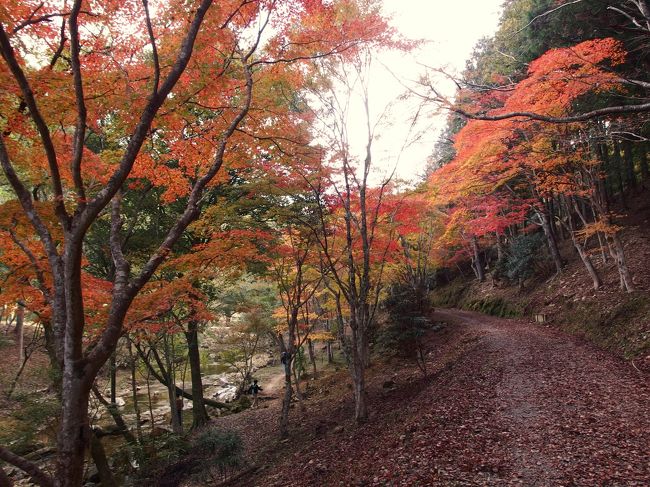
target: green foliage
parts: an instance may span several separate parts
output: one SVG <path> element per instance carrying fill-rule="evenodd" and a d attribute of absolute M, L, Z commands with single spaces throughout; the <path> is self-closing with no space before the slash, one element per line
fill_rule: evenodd
<path fill-rule="evenodd" d="M 454 136 L 467 124 L 466 119 L 456 114 L 452 114 L 448 116 L 446 125 L 435 144 L 432 154 L 428 157 L 427 165 L 425 171 L 425 177 L 429 177 L 434 171 L 442 167 L 451 161 L 455 157 L 456 153 L 454 146 Z"/>
<path fill-rule="evenodd" d="M 620 38 L 620 33 L 612 28 L 624 19 L 611 20 L 617 16 L 607 8 L 612 2 L 608 0 L 591 0 L 587 2 L 566 2 L 562 8 L 554 12 L 549 12 L 558 6 L 558 2 L 551 0 L 506 0 L 498 29 L 493 37 L 481 39 L 477 44 L 471 57 L 467 64 L 466 78 L 478 88 L 488 85 L 500 84 L 497 80 L 516 79 L 525 73 L 528 63 L 542 55 L 550 49 L 570 46 L 592 38 L 602 38 L 614 35 Z"/>
<path fill-rule="evenodd" d="M 464 305 L 464 309 L 467 309 L 498 317 L 519 317 L 523 315 L 523 313 L 518 307 L 511 304 L 502 298 L 486 297 L 485 299 L 473 300 Z"/>
<path fill-rule="evenodd" d="M 512 280 L 518 280 L 522 281 L 532 276 L 536 270 L 539 270 L 548 259 L 545 249 L 544 239 L 544 235 L 539 232 L 520 236 L 514 239 L 510 246 L 504 263 L 506 275 Z"/>
<path fill-rule="evenodd" d="M 37 425 L 42 425 L 57 415 L 60 405 L 54 401 L 41 399 L 41 396 L 35 397 L 27 395 L 22 396 L 17 396 L 16 398 L 21 404 L 21 408 L 13 412 L 12 415 L 16 418 L 25 421 L 29 421 Z"/>
<path fill-rule="evenodd" d="M 417 344 L 421 337 L 432 327 L 431 322 L 425 317 L 418 316 L 414 317 L 406 317 L 400 320 L 392 319 L 378 330 L 376 341 L 377 348 L 383 356 L 392 356 L 413 357 L 417 348 Z"/>
<path fill-rule="evenodd" d="M 650 297 L 640 294 L 628 298 L 618 303 L 610 309 L 604 310 L 596 303 L 581 302 L 575 303 L 569 300 L 563 304 L 563 315 L 566 322 L 565 329 L 570 332 L 584 336 L 598 345 L 606 349 L 615 351 L 630 359 L 647 355 L 650 350 L 650 331 L 647 326 L 650 315 Z"/>
<path fill-rule="evenodd" d="M 185 457 L 190 451 L 190 445 L 188 441 L 185 437 L 169 432 L 161 432 L 157 429 L 150 435 L 145 437 L 143 444 L 130 446 L 132 457 L 139 466 L 136 473 L 141 480 L 145 480 L 153 484 L 153 481 L 162 477 L 173 476 L 169 473 L 175 470 L 174 464 L 181 458 Z M 125 452 L 121 451 L 116 453 L 116 459 Z"/>
<path fill-rule="evenodd" d="M 417 358 L 420 347 L 420 338 L 433 326 L 426 316 L 431 310 L 430 299 L 418 297 L 411 287 L 404 283 L 392 284 L 383 303 L 390 319 L 378 331 L 376 341 L 377 348 L 385 355 Z"/>
<path fill-rule="evenodd" d="M 56 420 L 59 415 L 60 405 L 57 401 L 50 397 L 40 395 L 36 396 L 32 394 L 15 394 L 14 399 L 20 403 L 21 407 L 11 413 L 13 427 L 0 434 L 0 441 L 5 444 L 9 444 L 14 453 L 23 454 L 34 448 L 32 446 L 41 432 L 52 429 L 51 433 L 53 434 L 53 429 L 56 425 Z"/>
<path fill-rule="evenodd" d="M 245 275 L 236 282 L 216 291 L 213 306 L 217 312 L 229 318 L 240 312 L 250 312 L 253 310 L 260 315 L 260 320 L 266 320 L 267 323 L 271 322 L 271 316 L 272 312 L 279 304 L 275 287 L 266 281 L 256 278 L 250 275 Z"/>
<path fill-rule="evenodd" d="M 443 287 L 436 288 L 430 295 L 430 302 L 432 306 L 451 308 L 460 308 L 465 297 L 465 294 L 469 286 L 468 282 L 461 278 L 457 278 L 447 285 Z"/>
<path fill-rule="evenodd" d="M 507 267 L 508 260 L 505 254 L 496 261 L 492 269 L 491 273 L 492 277 L 496 280 L 509 280 L 508 276 Z"/>
<path fill-rule="evenodd" d="M 0 349 L 9 346 L 13 344 L 13 341 L 5 335 L 4 334 L 0 334 Z"/>
<path fill-rule="evenodd" d="M 241 412 L 251 407 L 251 402 L 250 398 L 246 395 L 241 395 L 235 402 L 231 403 L 230 408 L 230 412 L 234 414 Z"/>
<path fill-rule="evenodd" d="M 294 361 L 294 365 L 297 377 L 302 377 L 306 369 L 306 360 L 304 352 L 304 349 L 301 345 L 296 351 Z"/>
<path fill-rule="evenodd" d="M 124 245 L 124 253 L 133 264 L 142 265 L 152 251 L 159 245 L 166 233 L 166 229 L 170 227 L 182 209 L 181 202 L 166 204 L 161 201 L 161 197 L 164 192 L 164 188 L 156 187 L 143 182 L 143 187 L 125 190 L 121 205 L 122 217 L 124 221 L 133 222 L 129 236 Z M 113 263 L 108 244 L 110 229 L 110 215 L 99 218 L 91 228 L 85 241 L 84 250 L 89 264 L 84 268 L 95 276 L 106 279 L 110 277 L 113 271 Z M 181 240 L 175 248 L 176 251 L 188 250 L 187 240 Z"/>
<path fill-rule="evenodd" d="M 199 357 L 201 368 L 202 370 L 210 364 L 211 360 L 209 356 L 210 354 L 209 350 L 205 349 L 200 349 L 199 352 Z"/>
<path fill-rule="evenodd" d="M 199 457 L 203 459 L 210 465 L 218 468 L 221 474 L 224 475 L 242 465 L 244 449 L 242 440 L 238 433 L 229 430 L 207 429 L 200 433 L 193 442 L 192 447 L 193 452 Z"/>

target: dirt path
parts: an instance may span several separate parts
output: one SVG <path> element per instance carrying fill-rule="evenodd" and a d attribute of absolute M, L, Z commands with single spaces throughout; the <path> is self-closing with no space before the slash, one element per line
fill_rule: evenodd
<path fill-rule="evenodd" d="M 473 430 L 474 435 L 469 434 L 479 469 L 500 479 L 530 485 L 650 485 L 650 390 L 648 379 L 620 360 L 564 334 L 530 323 L 492 318 L 473 313 L 453 310 L 437 312 L 440 319 L 455 322 L 477 334 L 479 338 L 477 346 L 468 357 L 471 363 L 460 364 L 453 380 L 464 386 L 469 394 L 469 412 L 458 418 Z M 474 420 L 484 412 L 482 425 Z"/>
<path fill-rule="evenodd" d="M 290 444 L 275 446 L 286 451 L 238 485 L 376 485 L 409 486 L 415 485 L 650 486 L 650 380 L 623 361 L 565 334 L 520 320 L 505 320 L 457 310 L 437 311 L 435 319 L 449 324 L 442 333 L 432 334 L 428 340 L 429 360 L 426 378 L 409 364 L 372 367 L 369 374 L 369 401 L 372 414 L 368 423 L 357 428 L 350 420 L 352 403 L 344 382 L 338 391 L 309 399 L 308 414 L 294 418 L 294 436 Z M 268 409 L 249 413 L 249 422 L 275 421 L 276 409 L 272 404 Z M 386 389 L 387 377 L 396 384 Z"/>
<path fill-rule="evenodd" d="M 263 396 L 270 396 L 274 398 L 273 400 L 277 400 L 281 398 L 281 395 L 284 388 L 284 373 L 282 372 L 280 367 L 278 367 L 278 371 L 271 377 L 267 381 L 264 387 Z"/>

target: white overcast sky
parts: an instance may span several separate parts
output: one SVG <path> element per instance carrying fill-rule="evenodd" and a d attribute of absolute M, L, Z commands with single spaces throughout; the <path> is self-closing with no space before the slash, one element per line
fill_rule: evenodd
<path fill-rule="evenodd" d="M 409 56 L 384 53 L 378 55 L 379 62 L 372 74 L 370 86 L 371 108 L 376 118 L 383 110 L 387 103 L 405 91 L 404 86 L 395 80 L 395 75 L 407 82 L 417 80 L 424 70 L 423 65 L 434 67 L 443 67 L 448 71 L 459 73 L 464 67 L 473 47 L 480 38 L 493 35 L 496 30 L 503 0 L 383 0 L 385 12 L 393 16 L 393 25 L 408 38 L 429 41 L 421 48 Z M 409 121 L 415 112 L 414 103 L 398 102 L 392 113 L 391 125 L 377 130 L 378 139 L 374 144 L 373 156 L 377 167 L 381 167 L 383 171 L 390 171 L 397 163 L 397 175 L 402 178 L 410 179 L 423 172 L 427 158 L 431 153 L 440 128 L 444 125 L 445 116 L 430 117 L 418 127 L 420 132 L 424 131 L 425 136 L 404 150 L 400 150 L 409 131 Z M 359 144 L 363 144 L 363 129 L 366 125 L 360 114 L 349 120 L 350 128 L 360 126 Z M 382 67 L 382 63 L 390 67 L 390 71 Z"/>

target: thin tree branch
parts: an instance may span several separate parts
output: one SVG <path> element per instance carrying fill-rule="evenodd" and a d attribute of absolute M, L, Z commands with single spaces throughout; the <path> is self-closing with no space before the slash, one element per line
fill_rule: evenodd
<path fill-rule="evenodd" d="M 53 265 L 52 257 L 57 255 L 57 250 L 50 233 L 33 204 L 32 195 L 25 187 L 17 175 L 11 162 L 2 136 L 0 134 L 0 165 L 13 190 L 17 196 L 26 215 L 32 225 L 35 229 L 50 259 L 50 264 Z"/>
<path fill-rule="evenodd" d="M 8 66 L 21 91 L 25 103 L 35 124 L 41 140 L 48 162 L 54 197 L 55 211 L 64 227 L 68 228 L 69 222 L 69 216 L 65 208 L 63 200 L 63 192 L 56 152 L 49 129 L 40 111 L 29 82 L 26 77 L 16 58 L 15 53 L 3 25 L 0 23 L 0 52 L 5 62 Z"/>
<path fill-rule="evenodd" d="M 529 22 L 521 28 L 510 35 L 509 38 L 521 32 L 531 25 L 536 21 L 553 13 L 568 6 L 583 2 L 583 0 L 574 0 L 569 2 L 568 2 L 546 11 L 536 16 Z"/>
<path fill-rule="evenodd" d="M 12 240 L 25 254 L 31 262 L 37 277 L 38 287 L 44 296 L 47 302 L 51 303 L 50 299 L 51 297 L 50 291 L 46 286 L 44 273 L 35 256 L 31 250 L 27 246 L 27 245 L 20 240 L 12 229 L 9 229 L 9 233 Z"/>
<path fill-rule="evenodd" d="M 77 111 L 77 116 L 73 140 L 73 152 L 71 164 L 71 169 L 76 192 L 78 199 L 79 211 L 85 207 L 86 201 L 86 196 L 81 171 L 81 167 L 85 138 L 87 118 L 87 111 L 84 98 L 83 80 L 81 71 L 80 54 L 80 44 L 78 26 L 78 16 L 81 8 L 82 0 L 75 0 L 68 22 L 70 35 L 71 57 L 71 65 Z"/>
<path fill-rule="evenodd" d="M 17 467 L 27 473 L 32 481 L 42 487 L 54 487 L 55 485 L 54 480 L 48 475 L 41 470 L 33 463 L 20 456 L 16 455 L 4 447 L 0 445 L 0 459 L 1 459 Z"/>
<path fill-rule="evenodd" d="M 529 120 L 534 120 L 552 123 L 570 123 L 589 120 L 600 117 L 610 115 L 621 115 L 637 113 L 642 113 L 650 111 L 650 103 L 644 103 L 633 105 L 626 105 L 612 106 L 594 110 L 574 115 L 563 117 L 548 116 L 532 112 L 520 111 L 510 112 L 494 115 L 488 115 L 469 112 L 446 102 L 444 108 L 470 119 L 490 121 L 496 121 L 517 118 L 521 118 Z"/>
<path fill-rule="evenodd" d="M 145 13 L 146 25 L 152 50 L 152 58 L 154 65 L 154 80 L 152 90 L 152 96 L 155 96 L 157 94 L 159 85 L 160 77 L 160 66 L 158 52 L 152 25 L 150 15 L 148 4 L 148 0 L 142 0 L 143 5 Z"/>
<path fill-rule="evenodd" d="M 61 22 L 60 37 L 59 44 L 51 60 L 49 66 L 52 70 L 56 64 L 58 60 L 61 56 L 67 39 L 65 36 L 65 27 L 66 23 L 64 17 Z"/>

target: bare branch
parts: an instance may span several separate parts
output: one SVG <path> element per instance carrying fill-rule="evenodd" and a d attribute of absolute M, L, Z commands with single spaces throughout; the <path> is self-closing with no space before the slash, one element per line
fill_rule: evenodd
<path fill-rule="evenodd" d="M 529 22 L 521 28 L 510 35 L 511 37 L 521 32 L 531 25 L 536 21 L 553 13 L 568 6 L 582 2 L 584 0 L 574 0 L 569 2 L 568 2 L 546 11 L 536 16 Z"/>
<path fill-rule="evenodd" d="M 646 30 L 639 22 L 635 17 L 628 13 L 618 8 L 612 6 L 608 6 L 607 8 L 624 16 L 629 20 L 637 27 L 642 30 Z"/>
<path fill-rule="evenodd" d="M 66 39 L 65 34 L 65 23 L 66 25 L 65 18 L 61 20 L 60 36 L 59 45 L 52 58 L 49 65 L 50 69 L 53 69 L 61 55 L 65 46 Z"/>
<path fill-rule="evenodd" d="M 83 80 L 81 71 L 80 54 L 80 44 L 78 26 L 78 16 L 81 8 L 82 0 L 75 0 L 68 22 L 70 34 L 71 56 L 71 65 L 77 110 L 77 116 L 73 141 L 73 152 L 71 164 L 71 169 L 76 192 L 79 200 L 78 202 L 80 210 L 84 208 L 86 203 L 85 191 L 81 171 L 81 166 L 85 139 L 87 116 L 87 111 L 84 98 Z"/>
<path fill-rule="evenodd" d="M 146 25 L 152 50 L 152 55 L 154 66 L 154 80 L 152 90 L 152 94 L 157 95 L 160 78 L 160 66 L 158 52 L 150 16 L 148 4 L 148 0 L 142 0 L 143 5 L 145 13 Z"/>
<path fill-rule="evenodd" d="M 223 23 L 220 27 L 221 29 L 225 29 L 232 20 L 239 12 L 243 7 L 249 4 L 253 3 L 258 0 L 244 0 L 228 17 Z"/>
<path fill-rule="evenodd" d="M 0 459 L 1 459 L 19 468 L 28 474 L 33 482 L 43 487 L 54 487 L 55 484 L 52 478 L 41 470 L 33 463 L 20 456 L 16 455 L 4 447 L 0 445 Z"/>
<path fill-rule="evenodd" d="M 12 229 L 9 229 L 9 233 L 12 240 L 23 252 L 27 256 L 31 263 L 36 275 L 39 289 L 42 293 L 49 304 L 50 301 L 51 293 L 47 287 L 43 270 L 41 267 L 32 251 L 28 248 L 26 244 L 20 240 Z"/>
<path fill-rule="evenodd" d="M 29 17 L 20 23 L 12 30 L 12 34 L 17 34 L 21 30 L 28 26 L 37 24 L 43 22 L 48 22 L 53 19 L 59 17 L 65 18 L 71 14 L 68 12 L 63 12 L 46 14 L 41 16 L 36 17 L 36 13 L 45 5 L 42 1 L 30 15 Z M 93 15 L 91 12 L 79 10 L 88 15 Z M 65 23 L 65 20 L 62 21 Z"/>

